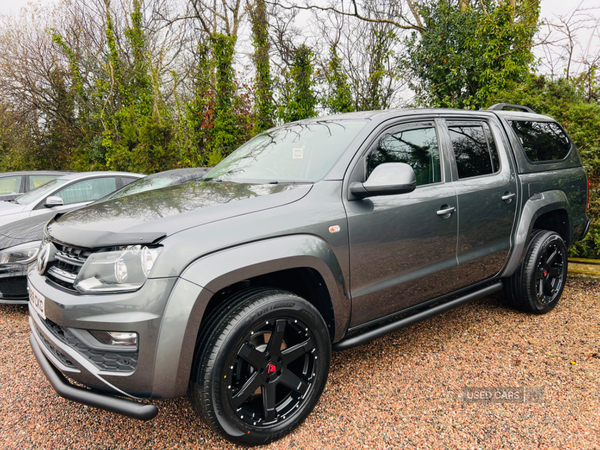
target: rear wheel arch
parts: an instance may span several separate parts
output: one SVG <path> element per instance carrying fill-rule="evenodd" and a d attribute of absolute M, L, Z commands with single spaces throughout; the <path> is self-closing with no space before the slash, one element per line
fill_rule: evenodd
<path fill-rule="evenodd" d="M 544 213 L 538 216 L 532 226 L 532 230 L 535 229 L 553 231 L 560 235 L 567 247 L 569 247 L 570 239 L 570 225 L 568 213 L 565 208 L 559 208 Z"/>
<path fill-rule="evenodd" d="M 569 207 L 569 202 L 564 192 L 559 190 L 554 190 L 537 194 L 528 200 L 522 209 L 521 215 L 512 239 L 512 251 L 501 277 L 506 277 L 511 276 L 520 265 L 523 259 L 534 229 L 544 229 L 557 232 L 563 239 L 568 247 L 570 240 L 571 226 L 568 213 Z"/>

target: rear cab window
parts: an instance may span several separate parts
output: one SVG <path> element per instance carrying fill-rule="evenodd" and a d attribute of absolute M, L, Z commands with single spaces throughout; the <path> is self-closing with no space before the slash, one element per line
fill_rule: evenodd
<path fill-rule="evenodd" d="M 487 123 L 480 121 L 453 121 L 448 123 L 448 128 L 455 157 L 459 179 L 463 179 L 492 174 L 496 173 L 500 171 L 500 166 L 498 152 L 490 129 Z"/>
<path fill-rule="evenodd" d="M 525 154 L 529 162 L 548 162 L 562 160 L 566 158 L 569 154 L 571 149 L 571 142 L 561 126 L 554 122 L 511 120 L 508 122 L 517 136 L 523 148 Z"/>

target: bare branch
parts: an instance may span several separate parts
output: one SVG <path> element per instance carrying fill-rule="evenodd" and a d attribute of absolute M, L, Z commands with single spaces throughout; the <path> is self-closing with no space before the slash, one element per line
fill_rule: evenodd
<path fill-rule="evenodd" d="M 403 24 L 394 20 L 382 18 L 373 18 L 364 16 L 359 13 L 355 0 L 352 0 L 353 10 L 352 12 L 346 12 L 331 6 L 327 7 L 323 7 L 315 5 L 308 5 L 304 6 L 296 5 L 284 5 L 278 2 L 265 1 L 267 4 L 289 10 L 317 10 L 327 12 L 333 12 L 345 16 L 354 17 L 362 21 L 373 23 L 382 23 L 389 24 L 404 30 L 415 30 L 420 32 L 424 31 L 423 25 L 416 25 L 406 21 L 407 23 Z"/>

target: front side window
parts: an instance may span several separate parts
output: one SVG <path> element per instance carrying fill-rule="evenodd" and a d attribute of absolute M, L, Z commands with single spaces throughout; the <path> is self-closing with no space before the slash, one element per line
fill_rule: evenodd
<path fill-rule="evenodd" d="M 498 154 L 489 126 L 485 123 L 479 122 L 468 122 L 454 123 L 450 122 L 448 127 L 456 162 L 458 171 L 459 178 L 462 179 L 490 174 L 498 172 L 500 168 Z"/>
<path fill-rule="evenodd" d="M 367 161 L 367 178 L 378 165 L 384 163 L 402 162 L 411 166 L 416 174 L 417 185 L 423 185 L 440 182 L 441 178 L 440 162 L 438 141 L 435 129 L 431 127 L 426 127 L 393 131 L 384 135 L 378 142 L 376 147 L 369 155 Z"/>
<path fill-rule="evenodd" d="M 564 159 L 569 153 L 571 146 L 570 142 L 566 134 L 557 123 L 551 122 L 515 121 L 510 121 L 511 126 L 519 139 L 529 161 L 534 162 L 554 161 Z"/>
<path fill-rule="evenodd" d="M 20 204 L 24 205 L 28 205 L 37 201 L 44 197 L 60 186 L 68 182 L 67 180 L 61 179 L 55 179 L 43 185 L 38 188 L 16 198 L 15 201 Z"/>
<path fill-rule="evenodd" d="M 20 192 L 21 182 L 21 176 L 10 176 L 8 177 L 4 177 L 0 178 L 0 195 L 7 194 L 15 194 Z"/>
<path fill-rule="evenodd" d="M 98 178 L 85 180 L 77 182 L 65 188 L 54 194 L 54 196 L 60 197 L 63 201 L 63 205 L 86 202 L 97 200 L 107 195 L 116 190 L 116 180 L 113 176 L 109 178 Z"/>

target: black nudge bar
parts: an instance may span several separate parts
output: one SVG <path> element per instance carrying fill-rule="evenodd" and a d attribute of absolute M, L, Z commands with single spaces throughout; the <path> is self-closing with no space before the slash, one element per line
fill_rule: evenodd
<path fill-rule="evenodd" d="M 71 385 L 68 381 L 46 358 L 32 334 L 29 339 L 31 347 L 40 366 L 50 383 L 57 393 L 63 398 L 96 408 L 144 421 L 152 420 L 158 413 L 157 407 L 153 405 L 139 403 L 132 401 L 107 395 L 95 393 L 89 390 Z"/>

